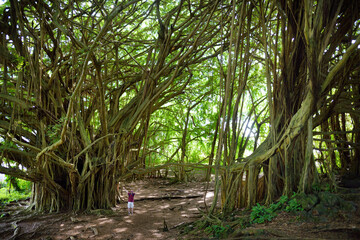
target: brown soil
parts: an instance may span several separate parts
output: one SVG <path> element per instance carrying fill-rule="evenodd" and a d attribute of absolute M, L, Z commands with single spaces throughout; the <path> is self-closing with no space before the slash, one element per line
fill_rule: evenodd
<path fill-rule="evenodd" d="M 114 208 L 112 213 L 105 210 L 94 211 L 90 214 L 59 213 L 39 214 L 24 212 L 27 202 L 12 203 L 2 209 L 0 214 L 11 213 L 0 218 L 0 239 L 113 239 L 214 239 L 212 235 L 203 231 L 198 232 L 194 235 L 182 235 L 183 227 L 201 218 L 198 208 L 204 208 L 204 199 L 210 205 L 213 197 L 211 191 L 204 197 L 206 183 L 197 182 L 170 184 L 168 180 L 157 179 L 146 181 L 137 181 L 136 183 L 126 184 L 127 188 L 139 189 L 136 193 L 134 215 L 128 215 L 126 201 L 121 202 Z M 360 239 L 360 221 L 359 200 L 356 200 L 357 210 L 353 215 L 341 214 L 335 218 L 318 221 L 305 221 L 292 214 L 280 213 L 272 222 L 265 224 L 256 224 L 238 232 L 239 234 L 232 235 L 234 239 L 354 239 Z"/>
<path fill-rule="evenodd" d="M 338 218 L 328 219 L 317 221 L 312 220 L 308 221 L 301 220 L 299 217 L 289 213 L 281 212 L 275 219 L 268 223 L 262 224 L 254 224 L 253 226 L 249 227 L 242 231 L 241 238 L 252 239 L 339 239 L 345 239 L 349 240 L 354 239 L 360 239 L 360 220 L 359 215 L 355 220 L 354 218 L 350 219 L 340 215 Z"/>
<path fill-rule="evenodd" d="M 105 210 L 94 211 L 90 214 L 59 213 L 55 213 L 36 215 L 24 212 L 27 202 L 21 202 L 9 204 L 0 214 L 5 212 L 11 215 L 0 218 L 0 239 L 11 239 L 16 234 L 15 239 L 130 239 L 176 239 L 179 231 L 179 227 L 189 222 L 192 222 L 201 217 L 198 210 L 204 206 L 205 183 L 182 183 L 172 184 L 167 180 L 160 180 L 156 179 L 149 181 L 137 181 L 136 183 L 126 184 L 127 189 L 140 189 L 136 192 L 135 199 L 134 215 L 128 215 L 126 197 L 123 195 L 123 201 L 113 208 L 113 214 Z M 209 191 L 207 201 L 211 203 L 211 193 Z M 168 230 L 164 229 L 164 221 Z"/>

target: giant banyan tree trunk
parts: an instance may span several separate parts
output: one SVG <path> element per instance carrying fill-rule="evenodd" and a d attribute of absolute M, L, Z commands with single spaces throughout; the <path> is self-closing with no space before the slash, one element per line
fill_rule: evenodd
<path fill-rule="evenodd" d="M 173 5 L 169 14 L 161 12 L 160 1 L 152 3 L 137 0 L 129 1 L 105 1 L 95 4 L 73 1 L 10 1 L 10 5 L 2 11 L 0 34 L 1 67 L 4 71 L 0 96 L 0 139 L 5 141 L 1 158 L 8 162 L 12 161 L 25 168 L 0 166 L 0 172 L 34 182 L 32 205 L 37 211 L 82 210 L 113 207 L 115 203 L 116 184 L 134 168 L 143 167 L 140 163 L 139 151 L 146 140 L 147 124 L 150 115 L 173 97 L 180 95 L 191 81 L 191 67 L 207 59 L 206 52 L 218 44 L 218 39 L 210 41 L 217 32 L 217 24 L 209 21 L 218 10 L 218 1 L 203 1 L 190 6 L 182 1 Z M 186 13 L 192 8 L 191 14 Z"/>
<path fill-rule="evenodd" d="M 334 116 L 340 122 L 342 118 L 332 112 L 335 106 L 340 106 L 340 100 L 334 96 L 344 94 L 344 87 L 352 84 L 354 79 L 359 80 L 358 69 L 360 37 L 358 33 L 359 5 L 358 1 L 305 1 L 261 1 L 256 5 L 247 8 L 246 21 L 239 15 L 235 18 L 239 21 L 250 22 L 254 19 L 258 19 L 252 23 L 258 27 L 252 36 L 261 43 L 261 49 L 264 53 L 263 61 L 267 84 L 267 98 L 268 102 L 270 131 L 266 140 L 248 157 L 239 159 L 240 163 L 234 158 L 228 159 L 230 155 L 222 152 L 224 165 L 231 165 L 223 171 L 222 186 L 222 207 L 225 212 L 236 207 L 252 206 L 258 201 L 262 200 L 269 204 L 274 201 L 282 194 L 289 195 L 294 192 L 309 192 L 317 181 L 317 172 L 313 155 L 313 129 Z M 337 141 L 339 148 L 343 149 L 344 164 L 352 165 L 353 172 L 357 172 L 359 160 L 352 161 L 348 153 L 349 145 L 344 146 L 346 129 L 339 127 L 345 125 L 345 120 L 334 130 L 339 132 Z M 229 106 L 235 106 L 230 95 L 225 95 L 223 102 Z M 224 129 L 220 129 L 220 136 L 228 134 L 230 139 L 237 136 Z M 230 87 L 234 79 L 224 85 L 224 92 L 232 92 Z M 226 141 L 219 141 L 220 151 L 227 148 Z M 350 108 L 356 109 L 356 105 L 351 105 L 347 112 L 354 113 Z M 227 77 L 236 73 L 229 71 Z M 228 69 L 233 66 L 229 60 Z M 241 38 L 242 43 L 246 47 L 246 42 Z M 353 133 L 356 138 L 355 125 Z M 227 151 L 241 151 L 231 149 Z M 235 35 L 242 38 L 244 35 Z M 357 117 L 352 117 L 355 122 Z M 349 95 L 348 100 L 353 99 Z M 247 3 L 241 2 L 242 6 Z M 237 128 L 236 124 L 231 127 Z M 355 115 L 359 113 L 358 108 Z"/>

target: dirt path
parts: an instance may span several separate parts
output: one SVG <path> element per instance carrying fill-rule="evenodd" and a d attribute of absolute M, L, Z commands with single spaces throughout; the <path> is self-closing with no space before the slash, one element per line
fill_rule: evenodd
<path fill-rule="evenodd" d="M 100 210 L 94 211 L 90 214 L 57 213 L 40 215 L 32 215 L 19 212 L 26 207 L 20 203 L 14 203 L 1 210 L 0 215 L 7 211 L 11 214 L 0 218 L 0 239 L 39 239 L 46 240 L 69 239 L 128 239 L 132 240 L 143 239 L 204 239 L 211 238 L 211 234 L 205 234 L 204 230 L 198 231 L 197 235 L 180 236 L 179 232 L 182 225 L 196 221 L 201 216 L 197 208 L 204 208 L 204 190 L 207 183 L 195 182 L 187 184 L 169 184 L 168 180 L 155 179 L 151 181 L 131 183 L 126 185 L 127 189 L 140 189 L 136 193 L 134 215 L 128 215 L 125 191 L 123 197 L 124 201 L 110 211 Z M 360 189 L 354 193 L 346 196 L 357 205 L 355 213 L 340 212 L 334 219 L 318 216 L 319 221 L 298 221 L 299 216 L 284 212 L 280 213 L 271 222 L 263 224 L 254 224 L 244 229 L 234 229 L 234 239 L 360 239 L 360 202 L 359 197 Z M 205 198 L 209 207 L 213 199 L 212 191 Z M 167 226 L 168 231 L 164 231 L 164 219 Z M 209 188 L 213 191 L 213 185 Z"/>
<path fill-rule="evenodd" d="M 175 184 L 170 184 L 165 180 L 155 180 L 148 182 L 137 181 L 137 183 L 127 184 L 127 189 L 139 189 L 135 197 L 135 206 L 133 215 L 128 215 L 127 210 L 127 203 L 123 202 L 117 205 L 112 215 L 104 211 L 96 211 L 91 214 L 84 214 L 78 215 L 67 213 L 62 213 L 28 216 L 24 217 L 24 214 L 13 212 L 10 217 L 5 217 L 0 220 L 0 239 L 11 239 L 17 230 L 16 236 L 12 239 L 131 239 L 175 239 L 178 234 L 177 226 L 189 222 L 193 221 L 200 217 L 198 207 L 204 207 L 204 191 L 205 183 Z M 207 196 L 208 203 L 213 200 L 210 192 Z M 164 231 L 164 221 L 165 221 L 168 231 Z"/>

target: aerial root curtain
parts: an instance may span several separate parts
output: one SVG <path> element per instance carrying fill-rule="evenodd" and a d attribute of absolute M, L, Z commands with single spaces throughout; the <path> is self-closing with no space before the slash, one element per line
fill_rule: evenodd
<path fill-rule="evenodd" d="M 359 80 L 357 66 L 360 37 L 356 25 L 359 18 L 359 3 L 355 1 L 340 1 L 336 2 L 322 1 L 281 1 L 275 2 L 261 1 L 256 5 L 242 1 L 232 12 L 234 17 L 230 35 L 241 40 L 238 44 L 230 45 L 227 67 L 228 72 L 224 78 L 222 101 L 224 105 L 221 120 L 227 123 L 220 127 L 217 164 L 224 164 L 228 170 L 217 173 L 221 179 L 221 201 L 224 212 L 240 207 L 251 206 L 260 201 L 270 204 L 283 194 L 289 196 L 294 192 L 310 192 L 318 180 L 313 153 L 313 129 L 331 117 L 331 108 L 340 103 L 333 97 L 331 104 L 327 103 L 330 95 L 342 93 L 344 85 L 351 88 L 354 78 Z M 244 27 L 251 21 L 258 23 L 260 27 L 256 33 L 264 55 L 263 63 L 267 83 L 270 131 L 265 141 L 248 157 L 235 157 L 237 152 L 241 152 L 241 147 L 230 145 L 231 141 L 238 141 L 238 125 L 229 123 L 231 118 L 236 119 L 236 96 L 244 93 L 233 89 L 234 82 L 246 81 L 248 73 L 244 68 L 236 69 L 245 60 L 251 62 L 246 56 L 246 51 L 236 51 L 240 48 L 245 50 L 249 43 L 245 40 L 253 31 L 250 26 Z M 220 184 L 215 185 L 220 189 Z"/>

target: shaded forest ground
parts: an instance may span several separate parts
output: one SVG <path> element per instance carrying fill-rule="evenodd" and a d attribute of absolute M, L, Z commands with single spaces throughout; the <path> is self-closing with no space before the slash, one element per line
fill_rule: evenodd
<path fill-rule="evenodd" d="M 28 203 L 27 201 L 14 202 L 1 209 L 0 230 L 0 239 L 144 239 L 215 239 L 214 232 L 206 231 L 196 231 L 196 221 L 200 219 L 201 215 L 198 209 L 204 210 L 204 199 L 210 205 L 213 197 L 211 190 L 204 198 L 206 184 L 202 182 L 178 183 L 173 183 L 169 180 L 161 179 L 152 179 L 126 184 L 127 188 L 138 189 L 135 199 L 135 208 L 134 215 L 128 215 L 125 201 L 120 203 L 111 211 L 99 210 L 86 214 L 63 213 L 41 214 L 27 213 L 23 211 Z M 331 216 L 324 215 L 314 210 L 309 211 L 308 218 L 298 214 L 294 214 L 283 212 L 279 213 L 271 222 L 263 224 L 253 224 L 244 228 L 239 220 L 250 211 L 242 211 L 236 212 L 225 222 L 224 226 L 228 224 L 234 227 L 233 232 L 225 238 L 243 239 L 360 239 L 360 210 L 359 187 L 343 192 L 341 197 L 350 201 L 355 206 L 354 211 L 349 212 L 339 211 Z M 213 190 L 212 183 L 208 189 Z"/>

